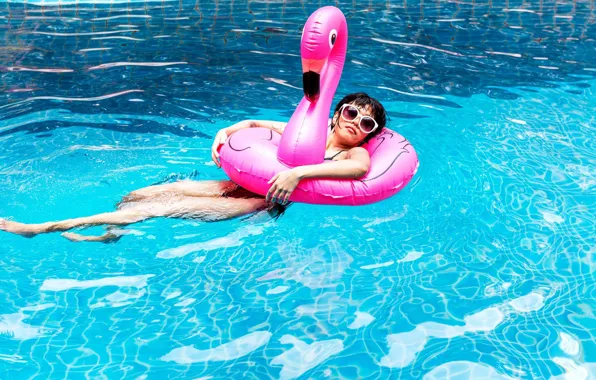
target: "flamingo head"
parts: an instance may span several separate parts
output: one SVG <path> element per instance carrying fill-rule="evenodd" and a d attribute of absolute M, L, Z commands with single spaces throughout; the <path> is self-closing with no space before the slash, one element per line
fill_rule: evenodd
<path fill-rule="evenodd" d="M 305 96 L 310 102 L 317 102 L 320 92 L 320 80 L 321 72 L 331 54 L 339 49 L 346 50 L 347 40 L 347 25 L 346 20 L 342 12 L 337 8 L 331 6 L 327 6 L 315 11 L 308 19 L 303 29 L 301 41 L 301 53 L 303 72 L 303 85 Z"/>

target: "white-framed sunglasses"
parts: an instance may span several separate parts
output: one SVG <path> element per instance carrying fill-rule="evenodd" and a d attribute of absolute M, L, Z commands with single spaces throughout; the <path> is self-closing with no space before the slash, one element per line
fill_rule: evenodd
<path fill-rule="evenodd" d="M 340 114 L 343 120 L 350 122 L 355 120 L 356 118 L 360 117 L 360 120 L 358 124 L 361 131 L 367 134 L 372 132 L 378 128 L 378 124 L 375 119 L 370 116 L 366 115 L 361 115 L 358 107 L 354 105 L 350 104 L 344 104 L 340 109 Z"/>

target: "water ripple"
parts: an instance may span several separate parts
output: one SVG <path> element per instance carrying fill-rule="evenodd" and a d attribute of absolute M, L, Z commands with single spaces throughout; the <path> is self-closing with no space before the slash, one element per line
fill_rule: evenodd
<path fill-rule="evenodd" d="M 2 232 L 0 262 L 0 373 L 15 373 L 28 378 L 355 378 L 368 379 L 589 378 L 595 371 L 593 335 L 596 290 L 594 133 L 596 128 L 593 54 L 596 42 L 591 2 L 423 2 L 371 2 L 366 5 L 342 0 L 337 3 L 346 15 L 350 32 L 348 53 L 336 99 L 350 92 L 365 91 L 385 104 L 391 127 L 410 139 L 422 162 L 414 180 L 396 196 L 377 204 L 354 208 L 294 204 L 281 218 L 271 221 L 266 213 L 215 223 L 158 218 L 115 230 L 122 238 L 115 244 L 72 244 L 56 233 L 27 239 Z M 0 4 L 0 70 L 3 90 L 0 95 L 0 216 L 24 222 L 41 222 L 109 212 L 123 196 L 140 187 L 186 179 L 209 180 L 226 178 L 210 160 L 211 140 L 218 130 L 243 119 L 288 120 L 303 94 L 298 43 L 304 20 L 319 4 L 228 1 L 211 2 L 79 1 L 67 3 L 16 1 Z M 79 232 L 92 235 L 105 233 L 100 226 Z"/>

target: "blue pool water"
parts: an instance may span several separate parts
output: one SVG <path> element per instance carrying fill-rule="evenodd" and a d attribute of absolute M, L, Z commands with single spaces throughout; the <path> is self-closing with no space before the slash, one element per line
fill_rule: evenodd
<path fill-rule="evenodd" d="M 128 234 L 115 244 L 71 243 L 55 233 L 29 239 L 0 233 L 0 379 L 46 378 L 215 379 L 273 378 L 412 379 L 586 379 L 596 377 L 596 235 L 595 52 L 595 9 L 589 2 L 455 1 L 448 2 L 338 1 L 349 21 L 350 36 L 347 61 L 336 98 L 360 89 L 381 100 L 388 110 L 391 126 L 410 140 L 420 157 L 420 171 L 405 189 L 389 200 L 363 207 L 338 207 L 295 204 L 277 221 L 262 215 L 211 224 L 187 220 L 159 219 L 131 226 Z M 240 1 L 79 2 L 0 2 L 0 216 L 24 222 L 43 222 L 109 211 L 128 192 L 144 186 L 181 179 L 225 179 L 225 174 L 210 162 L 210 143 L 218 129 L 245 118 L 287 120 L 302 95 L 299 50 L 301 28 L 309 14 L 324 3 Z"/>

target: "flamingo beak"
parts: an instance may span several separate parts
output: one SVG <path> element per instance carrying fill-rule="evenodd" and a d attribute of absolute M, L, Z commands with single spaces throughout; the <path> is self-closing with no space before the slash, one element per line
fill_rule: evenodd
<path fill-rule="evenodd" d="M 320 92 L 320 74 L 312 71 L 308 71 L 303 74 L 303 87 L 305 96 L 312 104 L 318 100 Z"/>
<path fill-rule="evenodd" d="M 320 93 L 320 73 L 322 69 L 326 62 L 324 59 L 302 59 L 303 75 L 303 88 L 305 96 L 312 104 L 317 101 L 319 97 Z"/>

